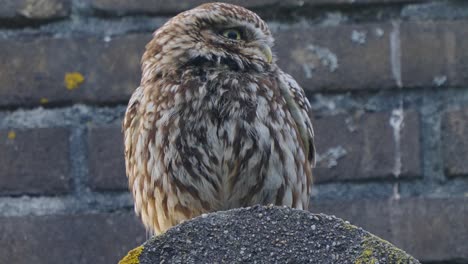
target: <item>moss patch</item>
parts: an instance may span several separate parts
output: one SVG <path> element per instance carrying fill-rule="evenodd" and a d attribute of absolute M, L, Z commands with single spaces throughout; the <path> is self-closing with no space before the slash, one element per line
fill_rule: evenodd
<path fill-rule="evenodd" d="M 359 257 L 356 259 L 355 264 L 375 264 L 377 260 L 377 259 L 373 257 L 373 252 L 371 248 L 365 248 Z"/>
<path fill-rule="evenodd" d="M 144 248 L 143 246 L 140 246 L 130 251 L 129 252 L 120 262 L 119 260 L 119 264 L 139 264 L 139 257 L 141 254 Z"/>
<path fill-rule="evenodd" d="M 370 234 L 364 236 L 361 243 L 362 247 L 362 252 L 359 257 L 355 260 L 354 264 L 361 264 L 368 263 L 373 264 L 378 263 L 380 259 L 384 259 L 387 261 L 384 263 L 393 263 L 398 264 L 407 263 L 411 263 L 412 258 L 403 251 L 397 248 L 390 243 L 380 238 Z"/>

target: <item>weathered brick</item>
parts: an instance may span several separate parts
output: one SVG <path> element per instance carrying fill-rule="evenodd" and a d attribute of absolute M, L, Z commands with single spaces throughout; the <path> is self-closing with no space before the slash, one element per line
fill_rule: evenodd
<path fill-rule="evenodd" d="M 19 22 L 27 20 L 46 20 L 62 18 L 68 16 L 70 12 L 70 4 L 69 0 L 39 0 L 41 1 L 33 0 L 3 0 L 0 6 L 0 20 L 9 21 L 17 21 Z"/>
<path fill-rule="evenodd" d="M 0 70 L 0 80 L 5 88 L 0 90 L 0 106 L 35 105 L 46 102 L 52 104 L 73 102 L 104 103 L 126 102 L 139 83 L 140 75 L 139 61 L 146 42 L 150 39 L 150 35 L 136 34 L 107 40 L 87 37 L 69 39 L 65 38 L 42 38 L 22 40 L 0 40 Z M 305 89 L 310 91 L 327 90 L 387 88 L 394 86 L 388 58 L 388 25 L 359 25 L 299 30 L 281 31 L 277 33 L 277 49 L 281 66 L 295 77 Z M 353 33 L 366 35 L 363 45 L 352 40 Z M 73 80 L 78 81 L 81 77 L 85 78 L 83 82 L 74 84 Z M 67 89 L 65 78 L 70 78 Z M 383 36 L 378 36 L 378 32 L 383 32 Z"/>
<path fill-rule="evenodd" d="M 316 182 L 322 182 L 346 180 L 383 179 L 394 179 L 395 173 L 399 170 L 399 177 L 408 178 L 413 178 L 421 175 L 419 132 L 419 115 L 412 111 L 406 111 L 399 134 L 399 140 L 395 135 L 399 131 L 390 124 L 392 113 L 365 113 L 359 112 L 347 115 L 328 116 L 316 119 L 314 123 L 318 160 L 317 167 L 314 171 L 316 176 Z M 398 166 L 397 160 L 401 160 L 401 170 Z M 398 156 L 398 147 L 400 151 Z"/>
<path fill-rule="evenodd" d="M 385 239 L 392 239 L 391 215 L 390 208 L 391 200 L 373 199 L 360 199 L 358 200 L 345 201 L 341 200 L 322 200 L 316 201 L 312 200 L 310 206 L 310 211 L 314 213 L 323 213 L 336 216 L 350 222 L 352 224 L 363 228 L 368 231 Z"/>
<path fill-rule="evenodd" d="M 398 246 L 405 249 L 410 254 L 423 261 L 442 262 L 451 263 L 449 261 L 462 260 L 460 263 L 468 262 L 468 229 L 467 225 L 468 221 L 468 198 L 459 198 L 433 199 L 424 198 L 412 199 L 407 201 L 403 201 L 392 207 L 392 216 L 393 242 Z"/>
<path fill-rule="evenodd" d="M 442 124 L 442 143 L 444 167 L 445 173 L 449 176 L 468 176 L 468 163 L 466 159 L 468 155 L 468 140 L 467 136 L 468 132 L 468 108 L 466 108 L 461 110 L 448 112 L 443 115 Z"/>
<path fill-rule="evenodd" d="M 289 73 L 308 91 L 332 91 L 374 89 L 383 89 L 396 87 L 396 82 L 392 74 L 390 58 L 390 39 L 391 26 L 387 24 L 368 24 L 366 25 L 345 25 L 325 27 L 313 27 L 306 29 L 297 29 L 281 30 L 275 34 L 276 40 L 276 49 L 279 59 L 278 65 L 285 71 Z"/>
<path fill-rule="evenodd" d="M 137 1 L 115 0 L 88 0 L 93 8 L 98 11 L 108 13 L 120 15 L 140 13 L 147 14 L 175 14 L 195 7 L 206 2 L 202 0 L 165 1 L 161 0 L 143 0 Z M 356 0 L 352 1 L 346 0 L 281 0 L 283 1 L 275 0 L 222 0 L 218 2 L 224 2 L 242 6 L 256 10 L 260 10 L 273 7 L 302 8 L 305 6 L 319 6 L 361 4 L 373 4 L 410 2 L 410 0 Z"/>
<path fill-rule="evenodd" d="M 468 17 L 468 6 L 466 1 L 455 1 L 451 2 L 437 1 L 429 1 L 425 3 L 410 3 L 404 6 L 401 11 L 401 17 L 406 20 L 410 19 L 419 20 L 438 20 L 445 19 L 449 18 L 450 20 L 463 19 Z"/>
<path fill-rule="evenodd" d="M 65 215 L 44 216 L 0 217 L 0 263 L 15 263 L 19 264 L 34 263 L 71 263 L 116 263 L 131 249 L 145 241 L 145 232 L 132 212 L 129 213 L 108 213 Z"/>
<path fill-rule="evenodd" d="M 96 190 L 128 190 L 128 185 L 125 173 L 124 148 L 123 145 L 123 136 L 120 130 L 120 126 L 112 125 L 102 127 L 89 127 L 88 145 L 89 155 L 90 177 L 90 187 Z"/>
<path fill-rule="evenodd" d="M 39 128 L 37 129 L 19 130 L 15 129 L 7 130 L 0 130 L 0 194 L 49 194 L 51 195 L 64 193 L 70 190 L 69 163 L 69 131 L 64 128 Z"/>
<path fill-rule="evenodd" d="M 133 90 L 139 85 L 140 73 L 140 59 L 146 43 L 149 39 L 149 35 L 134 34 L 116 38 L 109 40 L 87 37 L 69 39 L 65 38 L 42 38 L 15 40 L 0 40 L 0 81 L 2 85 L 0 92 L 0 106 L 29 105 L 37 105 L 41 103 L 91 102 L 95 103 L 112 102 L 127 102 Z M 79 83 L 81 77 L 85 79 Z"/>
<path fill-rule="evenodd" d="M 302 2 L 307 3 L 314 5 L 326 5 L 324 4 L 331 5 L 329 4 L 336 5 L 349 5 L 370 4 L 383 4 L 398 3 L 413 2 L 415 1 L 407 0 L 350 0 L 305 0 Z M 423 0 L 418 0 L 421 1 L 425 1 Z"/>
<path fill-rule="evenodd" d="M 447 262 L 459 260 L 461 264 L 468 260 L 468 235 L 466 223 L 468 222 L 468 198 L 410 198 L 398 200 L 365 200 L 343 201 L 312 201 L 311 211 L 317 213 L 323 213 L 335 215 L 367 230 L 391 242 L 423 262 Z"/>
<path fill-rule="evenodd" d="M 468 51 L 466 48 L 468 45 L 468 29 L 466 20 L 458 21 L 430 21 L 408 22 L 401 24 L 401 57 L 402 79 L 404 87 L 428 87 L 451 86 L 460 86 L 465 85 L 468 81 Z"/>

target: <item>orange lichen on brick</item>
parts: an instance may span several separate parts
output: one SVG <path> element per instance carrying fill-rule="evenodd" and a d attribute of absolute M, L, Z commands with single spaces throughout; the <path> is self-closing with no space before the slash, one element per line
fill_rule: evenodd
<path fill-rule="evenodd" d="M 83 75 L 81 73 L 77 72 L 73 72 L 69 73 L 66 73 L 65 78 L 65 85 L 68 90 L 73 90 L 77 88 L 83 83 L 85 79 Z"/>
<path fill-rule="evenodd" d="M 16 138 L 16 134 L 15 131 L 9 131 L 8 134 L 8 139 L 13 140 Z"/>

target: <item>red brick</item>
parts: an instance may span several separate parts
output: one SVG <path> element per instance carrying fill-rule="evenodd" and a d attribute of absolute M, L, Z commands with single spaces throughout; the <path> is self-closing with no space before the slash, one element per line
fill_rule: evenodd
<path fill-rule="evenodd" d="M 61 18 L 68 16 L 70 12 L 70 4 L 69 0 L 43 0 L 39 1 L 27 0 L 3 0 L 0 9 L 0 20 L 12 21 L 37 20 L 47 20 Z"/>
<path fill-rule="evenodd" d="M 423 262 L 439 262 L 450 263 L 457 260 L 464 264 L 468 259 L 468 229 L 466 224 L 468 220 L 468 198 L 409 198 L 398 200 L 365 200 L 343 201 L 320 201 L 312 202 L 312 212 L 331 214 L 349 221 L 354 224 L 387 240 L 399 247 Z"/>
<path fill-rule="evenodd" d="M 394 174 L 397 169 L 396 165 L 398 146 L 394 134 L 394 129 L 390 124 L 391 113 L 359 113 L 346 115 L 328 116 L 316 119 L 314 125 L 318 158 L 317 168 L 315 170 L 316 182 L 323 182 L 347 180 L 395 179 Z M 419 115 L 412 111 L 405 111 L 404 116 L 404 122 L 400 132 L 400 149 L 401 169 L 399 177 L 406 178 L 413 178 L 421 175 L 419 132 Z"/>
<path fill-rule="evenodd" d="M 99 190 L 128 190 L 128 182 L 125 173 L 125 163 L 124 156 L 123 137 L 120 126 L 114 125 L 108 125 L 110 126 L 98 127 L 89 127 L 88 145 L 89 155 L 90 177 L 90 185 L 92 189 Z"/>
<path fill-rule="evenodd" d="M 69 161 L 69 133 L 68 129 L 62 128 L 39 128 L 35 129 L 19 130 L 20 129 L 0 130 L 0 168 L 2 168 L 0 174 L 0 194 L 49 194 L 51 195 L 65 193 L 70 190 Z"/>
<path fill-rule="evenodd" d="M 37 105 L 46 99 L 49 104 L 72 102 L 89 102 L 93 103 L 114 102 L 127 102 L 131 94 L 139 84 L 140 74 L 140 59 L 149 36 L 136 34 L 113 38 L 108 43 L 102 39 L 87 37 L 69 39 L 65 38 L 39 38 L 23 40 L 0 40 L 0 81 L 5 89 L 0 89 L 0 106 Z M 74 76 L 84 76 L 84 81 L 72 90 L 67 89 L 65 82 L 66 76 Z"/>
<path fill-rule="evenodd" d="M 404 87 L 417 87 L 462 86 L 468 82 L 468 51 L 466 48 L 468 45 L 468 29 L 466 20 L 458 21 L 430 21 L 406 22 L 401 25 L 401 55 L 402 79 Z"/>
<path fill-rule="evenodd" d="M 391 28 L 389 24 L 364 24 L 362 25 L 345 25 L 325 27 L 312 27 L 305 29 L 294 29 L 282 30 L 276 33 L 276 49 L 279 60 L 278 65 L 285 71 L 289 73 L 308 91 L 333 91 L 375 89 L 383 89 L 397 87 L 392 73 L 390 57 L 390 36 Z"/>
<path fill-rule="evenodd" d="M 451 111 L 444 114 L 442 118 L 442 143 L 443 153 L 444 169 L 446 174 L 451 177 L 458 176 L 463 176 L 468 177 L 468 165 L 466 158 L 468 155 L 468 140 L 467 136 L 468 132 L 468 108 L 456 111 Z"/>
<path fill-rule="evenodd" d="M 0 263 L 14 263 L 18 264 L 35 263 L 39 264 L 60 263 L 96 263 L 116 263 L 131 249 L 145 241 L 145 232 L 141 225 L 132 212 L 129 213 L 108 213 L 65 215 L 44 216 L 0 217 Z"/>

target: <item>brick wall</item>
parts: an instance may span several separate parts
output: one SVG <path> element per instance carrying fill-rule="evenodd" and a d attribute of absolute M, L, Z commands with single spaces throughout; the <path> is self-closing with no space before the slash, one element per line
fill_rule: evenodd
<path fill-rule="evenodd" d="M 468 263 L 468 104 L 468 4 L 463 1 L 347 0 L 250 0 L 230 2 L 247 6 L 260 14 L 269 22 L 276 38 L 276 49 L 280 66 L 295 77 L 305 89 L 313 105 L 318 153 L 318 164 L 312 200 L 311 211 L 334 214 L 381 236 L 427 263 Z M 115 0 L 2 0 L 0 11 L 0 263 L 114 263 L 130 249 L 146 239 L 145 232 L 133 214 L 131 199 L 126 187 L 120 126 L 126 103 L 139 81 L 139 59 L 152 31 L 173 15 L 204 1 Z"/>

